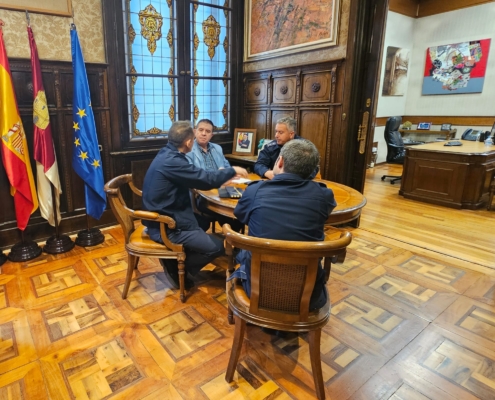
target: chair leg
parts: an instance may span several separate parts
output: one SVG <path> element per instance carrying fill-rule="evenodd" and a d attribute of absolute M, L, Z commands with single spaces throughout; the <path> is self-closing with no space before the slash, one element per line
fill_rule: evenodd
<path fill-rule="evenodd" d="M 234 325 L 235 321 L 234 322 L 234 318 L 232 310 L 229 306 L 228 309 L 228 315 L 227 313 L 228 322 L 230 325 Z"/>
<path fill-rule="evenodd" d="M 185 301 L 185 266 L 184 261 L 179 260 L 178 263 L 179 284 L 180 295 L 180 299 L 183 304 Z"/>
<path fill-rule="evenodd" d="M 243 320 L 237 316 L 234 316 L 235 320 L 235 330 L 233 346 L 232 348 L 228 366 L 225 378 L 228 383 L 232 382 L 239 358 L 241 352 L 244 335 L 246 325 L 246 321 Z"/>
<path fill-rule="evenodd" d="M 132 278 L 133 274 L 133 270 L 137 268 L 139 257 L 134 256 L 130 254 L 128 254 L 128 265 L 124 287 L 122 294 L 122 299 L 126 299 Z"/>
<path fill-rule="evenodd" d="M 320 353 L 321 328 L 316 330 L 310 331 L 308 333 L 309 342 L 310 356 L 312 368 L 316 394 L 318 399 L 325 399 L 325 393 L 323 380 L 322 373 Z"/>

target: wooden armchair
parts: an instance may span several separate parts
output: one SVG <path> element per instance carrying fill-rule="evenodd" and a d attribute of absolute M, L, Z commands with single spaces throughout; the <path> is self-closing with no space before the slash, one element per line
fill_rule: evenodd
<path fill-rule="evenodd" d="M 132 174 L 126 174 L 114 178 L 105 184 L 104 189 L 106 193 L 111 207 L 114 214 L 121 226 L 125 236 L 125 247 L 128 254 L 128 268 L 122 297 L 124 300 L 127 296 L 134 268 L 137 268 L 140 257 L 174 259 L 178 260 L 180 291 L 180 298 L 183 303 L 185 301 L 184 286 L 185 275 L 184 262 L 186 256 L 182 245 L 171 243 L 167 236 L 165 227 L 174 228 L 177 223 L 171 218 L 154 212 L 142 211 L 138 211 L 128 208 L 123 199 L 121 192 L 121 187 L 127 183 L 131 190 L 137 195 L 142 196 L 142 191 L 136 188 L 132 181 Z M 164 245 L 153 241 L 145 232 L 145 226 L 141 225 L 135 228 L 134 221 L 136 219 L 154 221 L 160 223 L 160 232 Z"/>
<path fill-rule="evenodd" d="M 235 323 L 235 332 L 234 341 L 226 374 L 226 381 L 231 383 L 240 355 L 246 322 L 264 327 L 283 331 L 308 332 L 311 363 L 317 396 L 320 400 L 325 398 L 320 355 L 320 346 L 321 330 L 330 317 L 330 300 L 320 309 L 310 312 L 309 304 L 315 281 L 320 258 L 343 260 L 346 250 L 352 239 L 350 232 L 342 232 L 339 239 L 316 242 L 303 242 L 263 239 L 246 236 L 235 232 L 226 223 L 223 227 L 226 245 L 226 252 L 229 258 L 229 273 L 233 272 L 235 262 L 233 258 L 233 247 L 248 250 L 252 253 L 251 270 L 251 296 L 249 299 L 237 278 L 227 283 L 227 295 L 229 310 L 229 322 L 232 323 L 232 313 Z"/>

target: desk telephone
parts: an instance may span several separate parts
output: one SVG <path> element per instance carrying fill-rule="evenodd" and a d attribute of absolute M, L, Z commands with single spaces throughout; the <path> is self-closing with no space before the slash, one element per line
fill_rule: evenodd
<path fill-rule="evenodd" d="M 480 130 L 467 129 L 462 135 L 461 138 L 462 140 L 475 141 L 479 141 L 480 137 L 483 132 Z"/>

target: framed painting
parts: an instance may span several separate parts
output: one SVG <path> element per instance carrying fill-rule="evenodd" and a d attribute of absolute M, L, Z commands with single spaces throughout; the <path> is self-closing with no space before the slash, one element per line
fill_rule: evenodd
<path fill-rule="evenodd" d="M 232 150 L 232 154 L 237 155 L 253 156 L 256 146 L 256 129 L 250 129 L 236 128 L 234 134 L 234 140 Z"/>
<path fill-rule="evenodd" d="M 245 40 L 244 61 L 250 61 L 274 57 L 287 54 L 333 46 L 337 44 L 339 12 L 339 6 L 340 0 L 321 1 L 315 2 L 303 0 L 281 0 L 277 1 L 255 0 L 245 0 Z"/>
<path fill-rule="evenodd" d="M 423 81 L 422 95 L 444 95 L 468 93 L 482 93 L 486 72 L 491 39 L 478 40 L 431 47 L 427 49 Z"/>
<path fill-rule="evenodd" d="M 49 0 L 34 2 L 30 0 L 0 0 L 0 8 L 4 8 L 14 10 L 23 11 L 27 11 L 35 13 L 39 13 L 51 15 L 66 16 L 71 17 L 72 15 L 71 0 Z"/>

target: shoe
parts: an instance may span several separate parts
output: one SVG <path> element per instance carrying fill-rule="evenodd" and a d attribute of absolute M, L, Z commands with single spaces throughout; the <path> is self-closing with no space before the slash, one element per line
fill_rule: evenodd
<path fill-rule="evenodd" d="M 173 284 L 175 289 L 179 289 L 180 288 L 177 262 L 174 260 L 160 259 L 160 262 L 163 268 L 165 273 L 168 275 L 169 281 Z M 185 289 L 189 290 L 194 286 L 194 282 L 186 276 L 185 279 Z"/>

